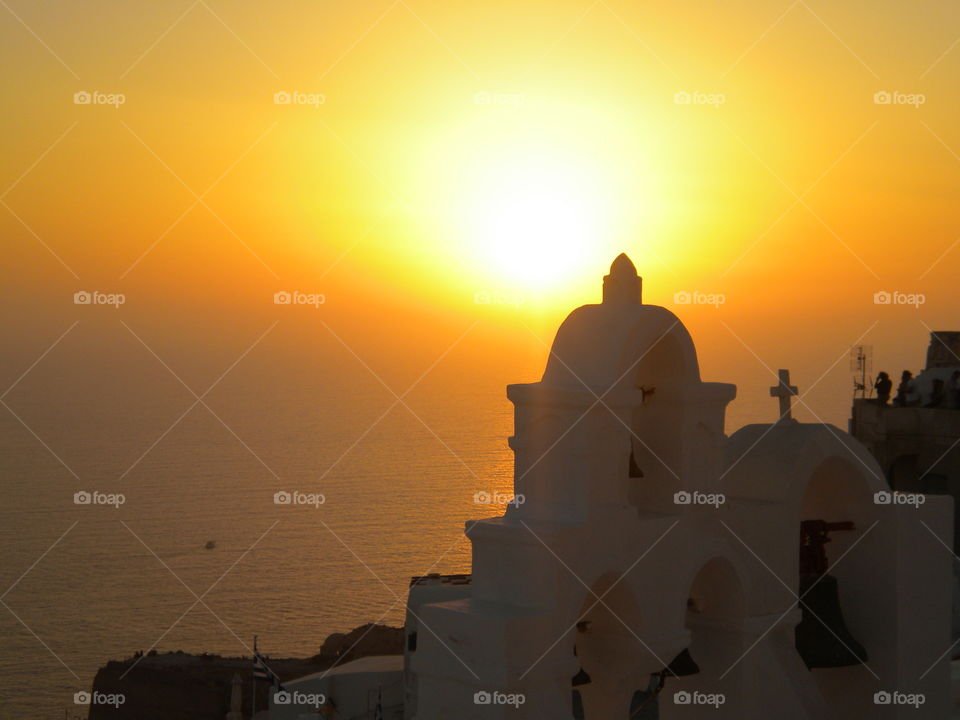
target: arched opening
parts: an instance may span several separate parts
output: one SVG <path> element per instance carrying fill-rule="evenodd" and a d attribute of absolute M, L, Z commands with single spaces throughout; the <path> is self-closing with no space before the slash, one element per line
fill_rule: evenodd
<path fill-rule="evenodd" d="M 880 483 L 872 483 L 853 458 L 833 456 L 821 463 L 811 475 L 803 496 L 799 521 L 807 531 L 811 522 L 824 521 L 838 529 L 820 526 L 817 531 L 826 530 L 826 541 L 818 548 L 803 547 L 800 565 L 800 594 L 804 604 L 804 618 L 797 630 L 798 644 L 808 648 L 819 645 L 813 652 L 806 650 L 808 666 L 810 657 L 838 659 L 838 667 L 810 667 L 815 680 L 828 705 L 841 709 L 839 715 L 845 717 L 871 717 L 873 692 L 877 690 L 875 676 L 869 667 L 870 659 L 883 651 L 886 640 L 876 629 L 885 625 L 883 618 L 892 616 L 886 605 L 884 588 L 888 580 L 877 572 L 876 560 L 892 550 L 882 545 L 883 533 L 876 532 L 877 510 L 873 488 Z M 810 582 L 809 570 L 817 565 L 815 553 L 822 556 L 821 579 Z M 817 633 L 817 638 L 802 638 L 801 633 Z M 856 662 L 861 653 L 866 653 L 865 662 Z M 852 523 L 852 528 L 839 527 L 844 522 Z"/>
<path fill-rule="evenodd" d="M 643 390 L 644 402 L 651 400 L 657 395 L 674 393 L 680 384 L 699 381 L 699 370 L 695 351 L 690 337 L 678 322 L 673 325 L 664 325 L 652 332 L 645 326 L 644 331 L 650 333 L 647 339 L 650 344 L 638 348 L 639 359 L 635 357 L 626 358 L 624 367 L 633 367 L 634 387 Z"/>
<path fill-rule="evenodd" d="M 695 356 L 691 367 L 690 351 L 673 329 L 663 335 L 654 337 L 654 345 L 645 351 L 633 371 L 633 387 L 640 391 L 641 403 L 633 410 L 630 422 L 630 483 L 628 493 L 629 500 L 641 514 L 670 514 L 678 512 L 673 495 L 681 489 L 680 477 L 683 452 L 682 444 L 686 405 L 682 400 L 682 389 L 687 384 L 698 381 Z"/>
<path fill-rule="evenodd" d="M 732 563 L 724 557 L 714 557 L 701 567 L 692 582 L 687 603 L 685 624 L 691 634 L 690 655 L 699 672 L 681 677 L 667 676 L 664 690 L 660 693 L 658 717 L 663 720 L 682 720 L 707 716 L 716 708 L 706 700 L 722 696 L 724 716 L 737 717 L 742 716 L 743 702 L 743 679 L 738 661 L 747 649 L 743 633 L 743 622 L 746 612 L 746 599 L 743 585 Z"/>
<path fill-rule="evenodd" d="M 635 597 L 625 582 L 618 582 L 620 575 L 612 572 L 603 575 L 592 587 L 592 593 L 586 596 L 581 606 L 575 633 L 573 650 L 581 667 L 572 680 L 572 713 L 575 720 L 612 720 L 629 718 L 631 705 L 638 689 L 647 690 L 652 673 L 658 670 L 660 663 L 642 641 L 641 608 Z"/>

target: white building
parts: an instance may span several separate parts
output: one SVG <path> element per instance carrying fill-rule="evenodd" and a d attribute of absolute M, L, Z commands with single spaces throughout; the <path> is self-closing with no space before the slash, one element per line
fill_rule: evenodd
<path fill-rule="evenodd" d="M 456 581 L 440 576 L 416 580 L 411 587 L 404 675 L 406 720 L 465 720 L 480 718 L 625 720 L 629 717 L 804 720 L 945 719 L 950 712 L 952 500 L 939 496 L 893 498 L 877 462 L 851 435 L 831 425 L 799 423 L 791 418 L 789 379 L 770 390 L 781 399 L 781 419 L 774 424 L 746 426 L 728 438 L 724 431 L 725 406 L 735 397 L 735 385 L 701 381 L 695 347 L 683 324 L 668 310 L 641 302 L 641 281 L 628 257 L 620 255 L 604 280 L 602 303 L 575 309 L 559 329 L 541 382 L 507 387 L 515 409 L 515 491 L 526 499 L 499 517 L 466 524 L 473 547 L 473 576 Z M 801 521 L 852 523 L 830 532 L 827 545 L 818 542 L 820 527 L 805 523 L 806 548 L 801 562 Z"/>

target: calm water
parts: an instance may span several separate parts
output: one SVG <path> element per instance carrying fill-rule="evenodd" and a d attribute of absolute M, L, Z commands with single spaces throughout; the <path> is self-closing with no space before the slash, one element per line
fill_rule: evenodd
<path fill-rule="evenodd" d="M 396 398 L 330 338 L 311 352 L 289 353 L 283 330 L 243 361 L 204 399 L 230 429 L 200 404 L 185 414 L 195 398 L 123 329 L 98 327 L 76 330 L 5 398 L 41 441 L 7 410 L 1 413 L 3 502 L 0 506 L 3 588 L 16 584 L 3 599 L 22 622 L 0 607 L 2 716 L 61 718 L 75 691 L 88 687 L 99 665 L 150 648 L 242 655 L 256 633 L 265 652 L 278 655 L 315 654 L 326 634 L 373 621 L 400 624 L 408 579 L 416 573 L 469 571 L 469 544 L 461 534 L 466 520 L 500 513 L 498 509 L 472 503 L 476 490 L 510 491 L 513 460 L 505 442 L 512 430 L 512 407 L 505 398 L 504 383 L 538 379 L 545 353 L 538 345 L 504 352 L 504 363 L 479 374 L 470 369 L 474 348 L 465 342 L 405 398 L 413 412 L 400 405 L 388 410 Z M 200 393 L 244 350 L 241 346 L 210 364 L 170 363 L 192 369 L 183 379 Z M 370 366 L 401 393 L 444 347 L 407 370 L 383 356 Z M 319 507 L 277 506 L 272 499 L 279 490 L 322 493 L 327 501 Z M 78 490 L 124 493 L 121 508 L 74 505 Z M 730 430 L 751 417 L 749 397 L 738 402 Z M 751 413 L 763 418 L 773 410 L 767 398 Z"/>

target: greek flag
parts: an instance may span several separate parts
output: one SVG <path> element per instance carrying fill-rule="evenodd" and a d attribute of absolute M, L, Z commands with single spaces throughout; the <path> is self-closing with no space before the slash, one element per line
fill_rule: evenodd
<path fill-rule="evenodd" d="M 259 652 L 254 649 L 253 665 L 253 675 L 254 679 L 272 680 L 275 691 L 283 691 L 284 689 L 279 680 L 279 678 L 266 664 Z"/>
<path fill-rule="evenodd" d="M 254 651 L 253 664 L 254 662 L 253 675 L 255 679 L 272 679 L 272 673 L 266 665 L 258 652 Z"/>

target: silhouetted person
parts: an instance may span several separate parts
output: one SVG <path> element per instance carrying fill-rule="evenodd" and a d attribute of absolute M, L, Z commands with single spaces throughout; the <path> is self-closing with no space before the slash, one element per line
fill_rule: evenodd
<path fill-rule="evenodd" d="M 886 372 L 880 372 L 875 383 L 874 387 L 877 393 L 877 402 L 881 405 L 885 406 L 889 401 L 892 388 L 892 381 Z"/>
<path fill-rule="evenodd" d="M 905 407 L 908 403 L 908 398 L 910 391 L 910 386 L 913 378 L 912 373 L 908 370 L 904 370 L 901 376 L 901 378 L 893 404 L 898 407 Z"/>
<path fill-rule="evenodd" d="M 929 401 L 923 407 L 934 408 L 942 406 L 945 394 L 944 389 L 944 382 L 940 379 L 934 379 L 931 393 Z"/>
<path fill-rule="evenodd" d="M 950 380 L 950 390 L 952 398 L 952 407 L 956 409 L 960 409 L 960 370 L 955 370 L 952 374 Z"/>

